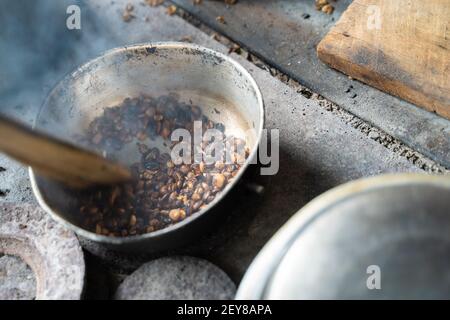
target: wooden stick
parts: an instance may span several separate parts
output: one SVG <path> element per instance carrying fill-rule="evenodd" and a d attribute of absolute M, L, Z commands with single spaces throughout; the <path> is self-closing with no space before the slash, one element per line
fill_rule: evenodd
<path fill-rule="evenodd" d="M 23 125 L 9 119 L 0 116 L 0 150 L 15 159 L 34 168 L 38 173 L 54 179 L 72 187 L 82 188 L 98 184 L 103 185 L 113 184 L 128 181 L 131 177 L 129 170 L 102 157 L 92 152 L 82 149 L 39 132 L 34 131 Z"/>

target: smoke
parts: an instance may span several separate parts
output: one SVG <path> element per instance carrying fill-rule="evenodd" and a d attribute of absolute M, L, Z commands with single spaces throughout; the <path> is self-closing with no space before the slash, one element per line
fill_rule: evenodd
<path fill-rule="evenodd" d="M 114 43 L 108 36 L 108 30 L 101 30 L 106 27 L 98 23 L 97 14 L 91 1 L 71 0 L 1 0 L 0 5 L 0 112 L 26 122 L 32 123 L 45 97 L 54 85 L 68 73 L 73 70 L 79 65 L 109 48 L 108 44 Z M 66 12 L 68 6 L 76 4 L 81 8 L 82 30 L 69 30 L 66 25 L 66 20 L 69 16 Z"/>

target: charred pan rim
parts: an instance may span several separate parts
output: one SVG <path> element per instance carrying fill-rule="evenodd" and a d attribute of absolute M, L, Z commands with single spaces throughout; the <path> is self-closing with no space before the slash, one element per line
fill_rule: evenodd
<path fill-rule="evenodd" d="M 434 175 L 405 173 L 407 174 L 387 174 L 368 178 L 364 178 L 349 182 L 336 187 L 316 197 L 302 208 L 279 229 L 264 246 L 253 261 L 247 270 L 239 286 L 235 299 L 238 300 L 247 300 L 264 299 L 266 291 L 271 279 L 279 264 L 285 256 L 293 243 L 318 218 L 327 213 L 327 209 L 343 201 L 364 193 L 388 187 L 411 185 L 425 185 L 438 187 L 450 190 L 450 177 Z"/>
<path fill-rule="evenodd" d="M 136 54 L 141 54 L 145 52 L 149 55 L 155 53 L 159 48 L 164 49 L 179 49 L 191 54 L 195 52 L 211 56 L 212 58 L 221 63 L 228 63 L 241 73 L 243 77 L 247 78 L 256 95 L 260 115 L 259 120 L 260 124 L 257 130 L 257 138 L 251 152 L 249 157 L 239 171 L 236 176 L 206 208 L 195 213 L 184 220 L 168 227 L 157 231 L 140 235 L 125 237 L 110 237 L 93 233 L 73 224 L 62 217 L 59 212 L 49 207 L 45 201 L 39 189 L 34 171 L 31 167 L 28 168 L 32 190 L 40 206 L 55 220 L 83 237 L 96 242 L 115 245 L 138 243 L 143 240 L 161 237 L 185 227 L 191 222 L 197 219 L 211 209 L 228 194 L 232 187 L 234 187 L 257 154 L 258 147 L 260 142 L 265 118 L 264 105 L 262 95 L 258 86 L 255 80 L 245 68 L 236 61 L 230 57 L 214 50 L 197 45 L 180 42 L 155 42 L 151 43 L 143 43 L 111 49 L 84 64 L 68 74 L 63 79 L 57 83 L 47 96 L 38 113 L 33 129 L 43 109 L 47 104 L 50 98 L 53 94 L 60 86 L 65 84 L 106 57 L 112 55 L 125 53 Z"/>

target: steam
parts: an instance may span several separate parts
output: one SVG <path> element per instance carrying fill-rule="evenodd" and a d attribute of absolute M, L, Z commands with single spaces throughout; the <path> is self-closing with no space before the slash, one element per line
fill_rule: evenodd
<path fill-rule="evenodd" d="M 110 48 L 114 41 L 108 36 L 109 32 L 98 21 L 97 14 L 93 2 L 77 0 L 38 0 L 34 1 L 24 0 L 2 0 L 0 4 L 0 112 L 17 119 L 32 124 L 45 97 L 54 85 L 68 73 L 84 62 Z M 70 30 L 66 28 L 67 6 L 76 4 L 81 8 L 82 30 Z"/>

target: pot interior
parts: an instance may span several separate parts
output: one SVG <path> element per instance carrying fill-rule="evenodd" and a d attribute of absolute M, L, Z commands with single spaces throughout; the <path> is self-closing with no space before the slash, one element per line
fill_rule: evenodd
<path fill-rule="evenodd" d="M 133 98 L 145 94 L 156 98 L 167 95 L 175 96 L 179 102 L 200 107 L 204 115 L 213 121 L 224 125 L 226 135 L 231 135 L 245 140 L 253 156 L 262 130 L 263 112 L 261 97 L 255 83 L 245 70 L 230 59 L 211 50 L 191 45 L 172 43 L 144 45 L 115 49 L 81 67 L 61 81 L 48 96 L 35 123 L 35 128 L 71 142 L 98 152 L 79 138 L 86 135 L 90 123 L 97 117 L 103 114 L 105 109 L 119 104 L 126 98 Z M 75 193 L 55 182 L 46 179 L 35 173 L 35 191 L 51 212 L 69 222 L 69 226 L 80 226 L 77 216 L 80 205 L 79 200 Z M 139 160 L 140 155 L 138 149 L 125 147 L 108 156 L 127 166 Z M 162 140 L 155 139 L 151 144 L 160 149 L 167 149 Z M 225 193 L 237 181 L 232 181 L 221 193 Z M 239 170 L 244 171 L 250 159 Z"/>

